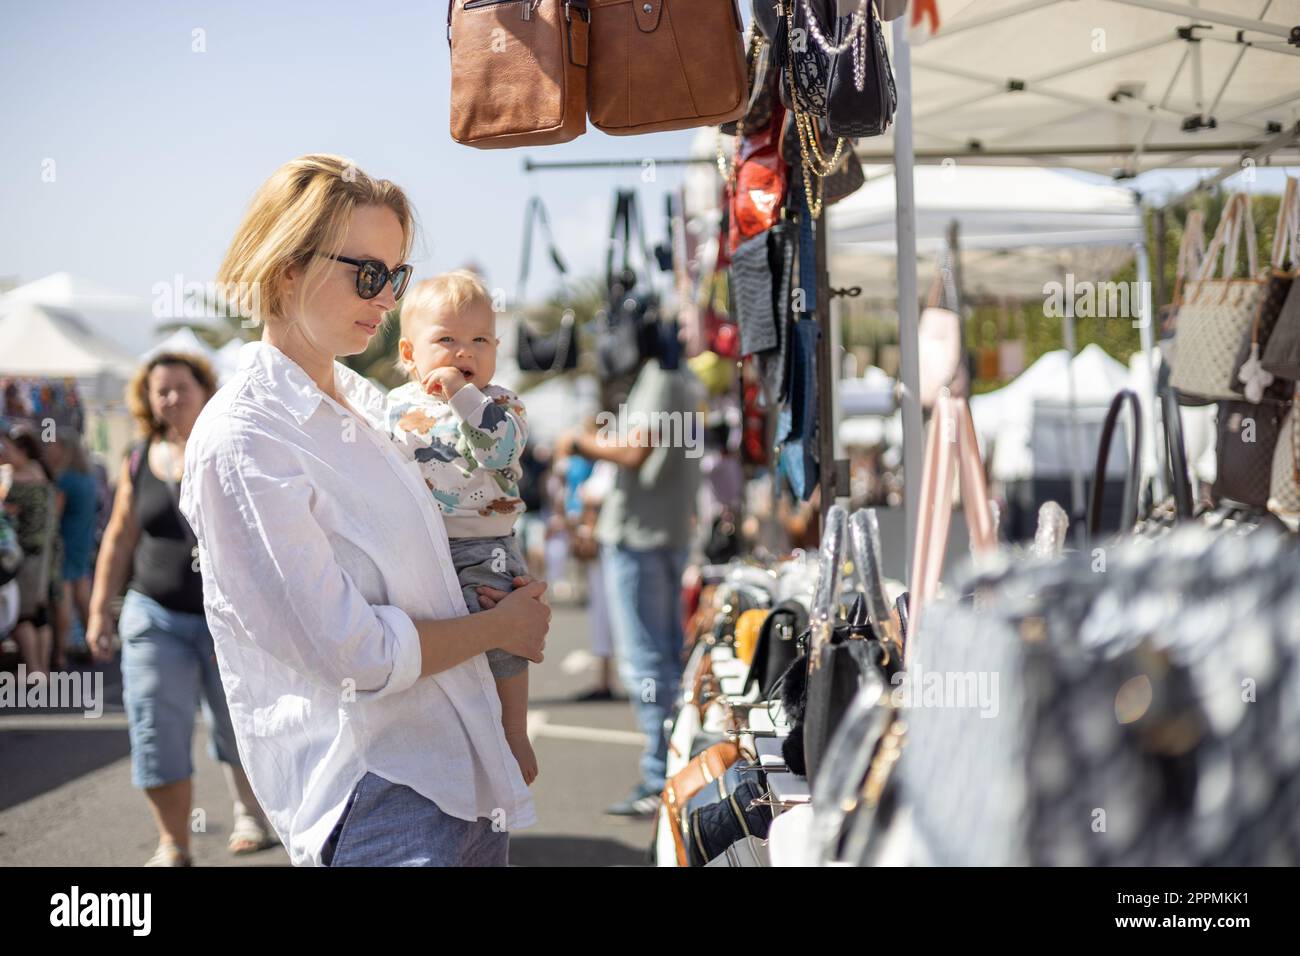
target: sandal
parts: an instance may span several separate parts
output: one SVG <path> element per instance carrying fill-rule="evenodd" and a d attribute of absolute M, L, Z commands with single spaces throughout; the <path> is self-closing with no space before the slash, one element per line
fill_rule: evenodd
<path fill-rule="evenodd" d="M 148 867 L 189 867 L 193 865 L 192 857 L 188 854 L 181 851 L 175 844 L 165 843 L 159 845 L 154 854 L 143 866 Z"/>
<path fill-rule="evenodd" d="M 279 840 L 264 823 L 254 816 L 244 813 L 237 817 L 228 841 L 228 848 L 233 855 L 248 855 L 277 845 Z"/>

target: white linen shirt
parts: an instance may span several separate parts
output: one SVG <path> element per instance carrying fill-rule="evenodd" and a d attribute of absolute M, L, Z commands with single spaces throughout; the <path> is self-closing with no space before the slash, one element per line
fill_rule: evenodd
<path fill-rule="evenodd" d="M 204 407 L 188 440 L 180 506 L 197 536 L 205 609 L 241 758 L 257 798 L 295 865 L 321 865 L 321 851 L 355 785 L 367 771 L 418 791 L 450 816 L 470 820 L 485 816 L 510 831 L 537 821 L 530 794 L 503 734 L 500 700 L 484 654 L 421 680 L 421 650 L 413 619 L 448 619 L 467 614 L 451 559 L 444 525 L 415 463 L 383 432 L 384 395 L 365 378 L 335 362 L 335 388 L 359 417 L 321 391 L 299 365 L 265 341 L 242 346 L 237 372 Z"/>

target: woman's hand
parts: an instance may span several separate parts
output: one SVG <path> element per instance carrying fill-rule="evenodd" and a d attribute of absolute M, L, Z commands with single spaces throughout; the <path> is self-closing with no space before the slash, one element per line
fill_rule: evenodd
<path fill-rule="evenodd" d="M 485 610 L 495 607 L 509 593 L 483 584 L 477 588 L 480 606 Z M 517 577 L 513 579 L 513 585 L 515 590 L 525 587 L 535 580 L 531 575 Z"/>
<path fill-rule="evenodd" d="M 536 663 L 543 662 L 543 651 L 551 615 L 551 609 L 540 600 L 547 586 L 545 582 L 538 581 L 529 584 L 504 596 L 491 612 L 497 616 L 499 630 L 502 635 L 498 648 Z"/>

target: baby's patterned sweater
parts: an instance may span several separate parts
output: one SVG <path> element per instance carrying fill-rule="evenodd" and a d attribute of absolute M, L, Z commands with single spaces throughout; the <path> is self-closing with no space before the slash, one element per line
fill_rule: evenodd
<path fill-rule="evenodd" d="M 519 462 L 527 437 L 525 409 L 515 393 L 491 383 L 481 390 L 472 384 L 463 385 L 449 401 L 426 393 L 419 382 L 410 382 L 392 390 L 388 395 L 386 425 L 395 440 L 407 446 L 408 453 L 419 463 L 426 484 L 442 512 L 449 537 L 492 537 L 511 534 L 516 518 L 526 510 L 517 486 L 522 473 Z"/>

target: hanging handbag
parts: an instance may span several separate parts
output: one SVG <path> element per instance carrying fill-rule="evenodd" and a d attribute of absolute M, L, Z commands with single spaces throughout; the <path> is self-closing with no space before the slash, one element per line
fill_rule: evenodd
<path fill-rule="evenodd" d="M 1176 263 L 1176 271 L 1171 302 L 1160 308 L 1160 331 L 1172 335 L 1175 329 L 1178 309 L 1182 302 L 1183 291 L 1187 278 L 1198 273 L 1206 252 L 1206 242 L 1204 232 L 1204 212 L 1199 209 L 1188 210 L 1184 225 Z"/>
<path fill-rule="evenodd" d="M 1266 290 L 1267 282 L 1257 277 L 1256 240 L 1249 196 L 1238 192 L 1230 198 L 1205 258 L 1195 279 L 1187 281 L 1177 323 L 1171 383 L 1181 393 L 1206 398 L 1231 400 L 1237 397 L 1232 389 L 1233 367 L 1240 345 L 1248 336 L 1256 310 Z M 1233 278 L 1242 231 L 1247 241 L 1248 275 L 1242 278 Z M 1216 278 L 1214 272 L 1221 250 L 1223 254 L 1222 274 Z"/>
<path fill-rule="evenodd" d="M 590 0 L 592 37 L 589 73 L 588 106 L 591 123 L 610 135 L 628 135 L 715 125 L 739 119 L 746 111 L 749 92 L 742 22 L 736 0 Z"/>
<path fill-rule="evenodd" d="M 791 337 L 788 400 L 779 411 L 776 428 L 776 445 L 778 452 L 778 471 L 798 500 L 807 502 L 818 484 L 820 472 L 818 441 L 820 426 L 817 407 L 817 383 L 816 353 L 821 331 L 816 319 L 803 319 L 794 323 Z"/>
<path fill-rule="evenodd" d="M 786 197 L 788 169 L 780 153 L 779 140 L 786 111 L 775 105 L 770 121 L 765 126 L 746 132 L 739 142 L 729 190 L 729 229 L 728 252 L 732 256 L 743 241 L 753 238 L 776 224 Z"/>
<path fill-rule="evenodd" d="M 739 247 L 732 258 L 729 287 L 733 296 L 732 311 L 738 320 L 740 337 L 739 351 L 742 356 L 753 356 L 767 407 L 774 407 L 785 398 L 788 380 L 791 333 L 790 310 L 794 263 L 796 252 L 793 224 L 782 222 Z"/>
<path fill-rule="evenodd" d="M 952 396 L 964 397 L 969 390 L 969 375 L 962 359 L 961 318 L 953 309 L 943 307 L 946 271 L 943 260 L 938 260 L 930 289 L 926 308 L 921 311 L 918 327 L 919 382 L 920 399 L 923 409 L 932 407 L 942 389 L 947 388 Z"/>
<path fill-rule="evenodd" d="M 596 354 L 598 375 L 604 383 L 628 378 L 637 372 L 643 359 L 656 353 L 659 331 L 658 298 L 651 281 L 653 267 L 651 255 L 646 242 L 635 191 L 618 190 L 615 197 L 615 206 L 606 261 L 607 306 L 597 317 L 597 343 Z M 640 249 L 645 279 L 641 282 L 630 264 L 633 247 Z M 622 257 L 616 272 L 616 260 Z"/>
<path fill-rule="evenodd" d="M 829 56 L 814 40 L 814 29 L 824 33 L 833 30 L 835 0 L 784 0 L 784 13 L 777 30 L 776 49 L 783 51 L 780 91 L 781 102 L 788 109 L 796 109 L 811 116 L 825 116 L 827 108 L 827 94 L 831 65 Z"/>
<path fill-rule="evenodd" d="M 824 194 L 823 204 L 828 207 L 851 195 L 864 185 L 866 181 L 861 162 L 850 148 L 844 148 L 834 168 L 822 178 L 822 187 Z M 781 154 L 796 176 L 802 176 L 803 161 L 794 112 L 787 111 L 781 134 Z M 821 144 L 836 139 L 830 133 L 824 116 L 816 120 L 816 143 L 819 149 Z"/>
<path fill-rule="evenodd" d="M 1216 479 L 1210 492 L 1216 502 L 1222 499 L 1259 509 L 1265 508 L 1268 503 L 1275 451 L 1282 433 L 1285 405 L 1272 400 L 1258 402 L 1230 401 L 1218 402 L 1216 454 Z"/>
<path fill-rule="evenodd" d="M 897 94 L 880 19 L 871 0 L 861 0 L 858 9 L 850 15 L 838 17 L 835 21 L 833 43 L 828 43 L 824 35 L 814 32 L 813 39 L 831 58 L 826 118 L 831 136 L 868 137 L 883 135 L 889 128 L 897 107 Z M 809 0 L 797 0 L 802 4 Z"/>
<path fill-rule="evenodd" d="M 1295 398 L 1283 416 L 1280 432 L 1274 447 L 1269 486 L 1268 509 L 1274 513 L 1292 518 L 1300 517 L 1300 437 L 1296 433 Z"/>
<path fill-rule="evenodd" d="M 447 30 L 451 59 L 450 133 L 457 142 L 478 148 L 504 148 L 565 143 L 585 132 L 588 103 L 588 32 L 591 19 L 586 0 L 449 0 Z"/>
<path fill-rule="evenodd" d="M 1300 380 L 1300 284 L 1292 281 L 1277 316 L 1273 333 L 1263 351 L 1261 363 L 1264 369 L 1281 379 L 1292 381 Z M 1287 185 L 1291 201 L 1288 205 L 1290 221 L 1289 242 L 1290 274 L 1293 278 L 1300 269 L 1300 183 L 1289 177 Z M 1275 234 L 1274 245 L 1274 269 L 1281 269 L 1279 239 Z"/>
<path fill-rule="evenodd" d="M 516 288 L 517 334 L 516 360 L 520 370 L 535 372 L 551 372 L 576 368 L 578 358 L 578 344 L 573 310 L 563 312 L 560 329 L 553 333 L 536 333 L 531 330 L 520 312 L 526 300 L 527 283 L 531 268 L 533 223 L 542 231 L 550 259 L 563 279 L 567 274 L 567 269 L 554 240 L 544 205 L 540 197 L 531 197 L 526 205 L 523 244 L 520 263 L 520 272 Z"/>
<path fill-rule="evenodd" d="M 1281 317 L 1283 307 L 1293 283 L 1297 253 L 1300 249 L 1295 218 L 1300 212 L 1300 198 L 1297 194 L 1297 179 L 1288 176 L 1284 196 L 1280 204 L 1274 233 L 1271 267 L 1267 274 L 1265 291 L 1256 308 L 1248 340 L 1243 341 L 1234 364 L 1232 388 L 1251 402 L 1258 402 L 1265 398 L 1289 402 L 1294 380 L 1274 375 L 1265 366 L 1262 358 Z"/>
<path fill-rule="evenodd" d="M 749 129 L 757 129 L 764 126 L 770 121 L 774 104 L 778 98 L 779 63 L 770 40 L 765 40 L 756 25 L 751 31 L 747 61 L 749 66 L 747 87 L 749 92 L 745 113 L 740 119 L 721 124 L 719 130 L 722 135 L 735 136 Z"/>
<path fill-rule="evenodd" d="M 918 516 L 908 598 L 909 631 L 919 628 L 925 608 L 936 595 L 946 555 L 953 503 L 952 487 L 955 477 L 958 481 L 972 554 L 977 555 L 995 551 L 997 543 L 984 471 L 972 417 L 966 400 L 951 396 L 944 389 L 936 400 L 927 433 L 918 507 Z"/>
<path fill-rule="evenodd" d="M 799 163 L 793 169 L 801 180 L 807 212 L 812 220 L 818 219 L 825 204 L 825 178 L 833 174 L 841 162 L 845 152 L 852 152 L 852 144 L 845 138 L 835 138 L 835 147 L 829 156 L 824 152 L 822 135 L 819 130 L 825 111 L 825 89 L 828 79 L 829 64 L 823 51 L 813 42 L 801 42 L 802 50 L 797 48 L 794 37 L 806 35 L 798 32 L 807 28 L 798 25 L 807 20 L 803 3 L 792 0 L 783 6 L 782 35 L 776 42 L 777 49 L 786 51 L 781 71 L 783 102 L 794 116 L 794 127 L 797 135 L 790 145 L 799 147 Z M 791 89 L 804 91 L 804 95 L 789 95 Z M 815 0 L 824 7 L 828 0 Z M 815 18 L 828 19 L 819 12 Z M 826 143 L 831 138 L 827 132 Z"/>
<path fill-rule="evenodd" d="M 781 33 L 781 26 L 783 19 L 783 13 L 779 7 L 777 0 L 752 0 L 751 6 L 753 17 L 753 22 L 762 37 L 773 44 Z M 783 48 L 776 48 L 778 57 L 784 56 Z"/>

